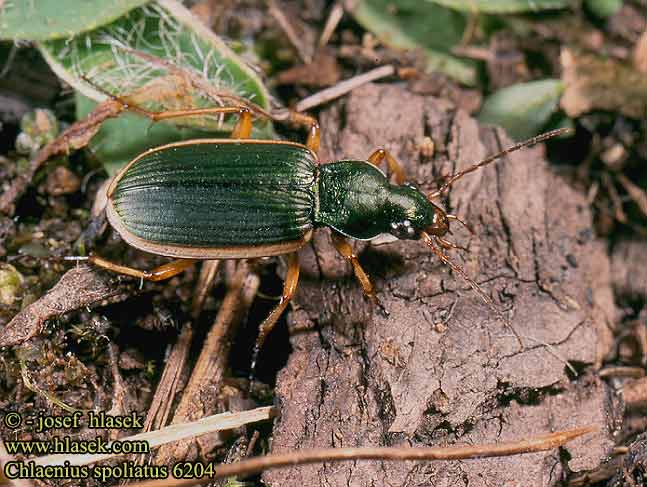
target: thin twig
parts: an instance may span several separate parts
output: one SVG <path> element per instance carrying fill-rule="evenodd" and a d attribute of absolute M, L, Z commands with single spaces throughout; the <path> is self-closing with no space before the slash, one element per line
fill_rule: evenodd
<path fill-rule="evenodd" d="M 254 430 L 254 431 L 251 438 L 249 442 L 245 453 L 245 457 L 249 457 L 252 454 L 256 444 L 260 436 L 260 434 L 258 430 Z"/>
<path fill-rule="evenodd" d="M 220 389 L 227 366 L 230 344 L 230 338 L 235 331 L 236 319 L 243 312 L 249 308 L 259 286 L 259 277 L 249 273 L 247 262 L 241 261 L 237 268 L 214 323 L 205 340 L 200 355 L 192 372 L 191 377 L 173 417 L 173 424 L 192 420 L 211 413 L 213 405 L 208 400 L 215 401 L 215 396 Z M 190 445 L 189 441 L 161 448 L 157 453 L 156 460 L 157 464 L 167 464 L 172 458 L 183 459 Z"/>
<path fill-rule="evenodd" d="M 337 1 L 333 6 L 326 21 L 326 23 L 320 37 L 318 44 L 319 48 L 326 46 L 335 30 L 342 18 L 344 13 L 344 9 L 343 5 L 341 1 Z"/>
<path fill-rule="evenodd" d="M 300 101 L 296 106 L 296 111 L 301 112 L 309 110 L 315 107 L 340 97 L 346 94 L 360 86 L 379 79 L 393 75 L 396 71 L 394 66 L 390 65 L 385 65 L 362 74 L 343 81 L 331 87 L 318 92 Z"/>
<path fill-rule="evenodd" d="M 631 366 L 610 366 L 603 369 L 598 372 L 599 377 L 605 378 L 609 377 L 630 378 L 636 378 L 636 379 L 645 377 L 645 370 L 643 367 Z"/>
<path fill-rule="evenodd" d="M 6 325 L 0 331 L 0 346 L 16 346 L 39 334 L 46 321 L 85 306 L 92 306 L 105 300 L 125 297 L 125 286 L 114 286 L 108 277 L 86 265 L 70 270 L 63 275 L 57 284 L 38 300 L 25 307 Z"/>
<path fill-rule="evenodd" d="M 623 174 L 619 173 L 616 177 L 622 185 L 627 192 L 631 198 L 639 208 L 645 217 L 647 217 L 647 193 Z"/>
<path fill-rule="evenodd" d="M 627 223 L 628 219 L 626 214 L 624 211 L 622 201 L 617 189 L 616 188 L 610 175 L 608 172 L 602 172 L 601 180 L 607 190 L 610 199 L 613 206 L 614 211 L 614 215 L 617 221 L 623 223 Z"/>
<path fill-rule="evenodd" d="M 466 445 L 434 448 L 404 447 L 333 448 L 325 449 L 314 449 L 278 454 L 272 454 L 241 461 L 233 464 L 221 464 L 215 467 L 214 479 L 233 476 L 247 476 L 272 469 L 307 464 L 337 461 L 375 460 L 392 461 L 412 460 L 416 461 L 457 460 L 506 456 L 543 451 L 559 447 L 580 436 L 596 431 L 598 427 L 588 426 L 539 436 L 525 440 L 482 445 Z M 183 487 L 206 482 L 204 477 L 195 479 L 167 479 L 129 484 L 132 487 Z"/>
<path fill-rule="evenodd" d="M 285 15 L 282 9 L 277 6 L 275 0 L 267 0 L 268 8 L 269 13 L 277 22 L 286 35 L 288 39 L 295 49 L 301 59 L 305 64 L 309 64 L 312 62 L 312 58 L 305 50 L 299 37 L 295 31 L 292 25 Z"/>
<path fill-rule="evenodd" d="M 173 402 L 178 388 L 189 351 L 193 335 L 193 331 L 190 323 L 186 323 L 183 328 L 166 361 L 163 372 L 158 384 L 144 423 L 143 431 L 145 432 L 159 429 L 166 425 L 168 420 Z M 143 463 L 145 456 L 141 454 L 137 461 L 139 464 Z"/>
<path fill-rule="evenodd" d="M 212 287 L 219 267 L 220 261 L 218 260 L 208 260 L 203 262 L 197 284 L 195 290 L 192 302 L 191 311 L 193 319 L 197 319 L 201 312 L 205 301 Z"/>
<path fill-rule="evenodd" d="M 193 332 L 191 325 L 188 323 L 183 327 L 181 332 L 166 361 L 166 365 L 149 409 L 149 414 L 144 423 L 144 430 L 149 431 L 161 428 L 166 424 L 171 410 L 171 405 L 173 402 L 190 348 Z"/>

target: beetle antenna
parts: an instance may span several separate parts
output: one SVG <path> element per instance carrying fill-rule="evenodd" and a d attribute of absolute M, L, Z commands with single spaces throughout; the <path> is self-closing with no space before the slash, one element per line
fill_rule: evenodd
<path fill-rule="evenodd" d="M 495 154 L 490 156 L 479 162 L 453 175 L 436 191 L 428 195 L 429 200 L 435 199 L 450 188 L 452 184 L 464 176 L 510 153 L 525 147 L 529 147 L 554 137 L 571 132 L 572 128 L 562 128 L 553 130 L 516 144 Z"/>
<path fill-rule="evenodd" d="M 452 270 L 461 276 L 470 286 L 474 291 L 497 315 L 512 332 L 517 339 L 522 351 L 526 348 L 525 347 L 521 337 L 512 325 L 481 287 L 464 272 L 462 268 L 450 260 L 448 256 L 441 250 L 442 242 L 435 236 L 431 236 L 425 232 L 420 232 L 424 241 L 445 265 L 449 266 Z"/>

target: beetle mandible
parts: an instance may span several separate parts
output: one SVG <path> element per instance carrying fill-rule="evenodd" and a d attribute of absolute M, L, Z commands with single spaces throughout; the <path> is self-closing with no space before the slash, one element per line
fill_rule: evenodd
<path fill-rule="evenodd" d="M 288 268 L 280 301 L 261 325 L 253 352 L 252 371 L 264 341 L 295 293 L 299 276 L 298 250 L 310 241 L 313 231 L 319 227 L 331 227 L 333 245 L 350 264 L 367 297 L 379 304 L 374 288 L 347 239 L 370 241 L 384 234 L 406 240 L 422 240 L 442 261 L 462 276 L 485 302 L 501 315 L 484 291 L 446 256 L 444 250 L 462 248 L 445 239 L 452 219 L 464 223 L 432 202 L 463 176 L 513 151 L 564 133 L 565 129 L 555 130 L 514 145 L 449 177 L 438 190 L 428 195 L 406 182 L 405 171 L 386 149 L 378 149 L 365 160 L 342 160 L 320 165 L 317 154 L 320 143 L 320 129 L 316 119 L 298 112 L 290 112 L 289 121 L 308 127 L 307 144 L 282 141 L 251 139 L 252 111 L 249 106 L 221 107 L 160 112 L 150 112 L 113 97 L 131 109 L 155 121 L 198 115 L 238 115 L 238 120 L 229 139 L 201 139 L 172 143 L 148 150 L 129 163 L 114 177 L 107 190 L 108 203 L 106 209 L 108 221 L 127 243 L 143 251 L 178 259 L 149 271 L 143 271 L 111 262 L 93 254 L 88 259 L 91 263 L 109 270 L 150 281 L 169 279 L 201 259 L 238 259 L 287 255 Z M 379 167 L 384 161 L 395 178 L 395 185 Z"/>

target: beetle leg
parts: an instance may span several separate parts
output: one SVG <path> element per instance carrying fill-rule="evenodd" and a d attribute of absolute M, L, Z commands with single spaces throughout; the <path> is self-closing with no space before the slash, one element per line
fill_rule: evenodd
<path fill-rule="evenodd" d="M 306 145 L 313 153 L 317 154 L 320 146 L 321 135 L 320 134 L 320 127 L 317 119 L 307 114 L 291 110 L 285 109 L 272 113 L 271 118 L 276 121 L 286 122 L 305 127 L 307 129 L 308 133 Z"/>
<path fill-rule="evenodd" d="M 154 122 L 176 118 L 183 118 L 193 116 L 232 114 L 238 115 L 239 119 L 231 134 L 232 138 L 249 138 L 252 130 L 252 112 L 247 106 L 238 106 L 216 107 L 175 110 L 170 110 L 158 112 L 150 111 L 135 105 L 129 104 L 125 101 L 121 100 L 126 106 L 126 108 L 148 118 Z"/>
<path fill-rule="evenodd" d="M 114 263 L 101 257 L 92 254 L 87 260 L 92 264 L 102 268 L 113 272 L 154 282 L 168 279 L 182 272 L 195 263 L 198 259 L 179 259 L 155 268 L 149 271 L 143 271 L 130 267 Z"/>
<path fill-rule="evenodd" d="M 382 308 L 382 307 L 375 293 L 374 288 L 369 277 L 363 269 L 360 264 L 357 257 L 354 253 L 352 247 L 344 237 L 334 232 L 331 235 L 332 241 L 336 249 L 340 255 L 351 263 L 355 276 L 361 285 L 365 295 L 374 303 Z"/>
<path fill-rule="evenodd" d="M 291 110 L 283 110 L 271 113 L 252 103 L 245 105 L 246 100 L 240 100 L 240 106 L 218 107 L 163 111 L 159 112 L 150 111 L 130 102 L 126 99 L 107 92 L 93 83 L 85 77 L 84 80 L 109 97 L 114 101 L 122 105 L 123 109 L 127 109 L 144 116 L 155 122 L 162 120 L 192 116 L 222 114 L 239 114 L 240 118 L 232 133 L 232 138 L 250 138 L 252 128 L 252 111 L 258 115 L 276 121 L 285 121 L 306 127 L 308 131 L 306 146 L 317 155 L 320 144 L 320 129 L 317 119 L 307 114 Z"/>
<path fill-rule="evenodd" d="M 233 114 L 239 115 L 239 120 L 232 132 L 231 138 L 250 138 L 252 127 L 252 113 L 249 107 L 243 105 L 235 106 L 182 109 L 161 111 L 157 112 L 148 110 L 124 98 L 107 92 L 92 83 L 88 79 L 84 78 L 86 82 L 91 84 L 100 91 L 122 106 L 122 110 L 129 110 L 139 114 L 155 122 L 177 118 L 182 118 L 192 116 L 210 115 Z"/>
<path fill-rule="evenodd" d="M 300 266 L 299 265 L 298 253 L 294 252 L 287 255 L 288 263 L 287 275 L 285 279 L 283 293 L 278 304 L 261 324 L 259 328 L 259 333 L 254 346 L 251 367 L 252 374 L 255 369 L 259 353 L 266 338 L 289 303 L 295 293 L 298 282 Z"/>
<path fill-rule="evenodd" d="M 232 107 L 219 107 L 164 111 L 162 112 L 152 112 L 136 106 L 127 104 L 127 102 L 123 101 L 126 106 L 133 111 L 147 117 L 155 122 L 163 120 L 193 116 L 223 114 L 238 114 L 240 118 L 232 133 L 232 138 L 250 138 L 252 129 L 252 112 L 249 108 L 244 106 Z M 308 133 L 306 145 L 311 151 L 317 154 L 320 146 L 320 127 L 318 121 L 309 115 L 294 111 L 290 111 L 287 117 L 287 121 L 295 124 L 307 127 Z M 266 113 L 260 114 L 269 118 L 275 118 L 280 121 L 281 117 L 274 117 Z"/>
<path fill-rule="evenodd" d="M 239 112 L 239 119 L 231 134 L 231 138 L 240 139 L 246 139 L 251 137 L 252 129 L 252 114 L 250 110 L 246 107 L 242 107 Z"/>
<path fill-rule="evenodd" d="M 368 158 L 368 162 L 379 167 L 382 161 L 386 159 L 389 172 L 395 174 L 396 182 L 399 185 L 403 184 L 406 180 L 405 172 L 400 163 L 385 149 L 381 148 L 372 153 Z"/>

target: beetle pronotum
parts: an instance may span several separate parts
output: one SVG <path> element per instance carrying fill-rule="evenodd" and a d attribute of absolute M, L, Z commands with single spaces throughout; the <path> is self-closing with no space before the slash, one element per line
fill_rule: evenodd
<path fill-rule="evenodd" d="M 113 97 L 125 106 L 155 121 L 198 115 L 236 114 L 239 119 L 229 139 L 199 139 L 168 144 L 144 152 L 127 165 L 114 177 L 107 190 L 108 203 L 106 210 L 108 221 L 127 243 L 143 251 L 177 259 L 150 271 L 144 271 L 113 263 L 95 255 L 88 257 L 90 262 L 105 269 L 151 281 L 158 281 L 172 277 L 201 259 L 236 259 L 287 255 L 288 268 L 280 301 L 261 325 L 254 349 L 252 369 L 265 339 L 295 293 L 299 276 L 298 250 L 309 242 L 315 227 L 332 228 L 332 241 L 339 253 L 349 261 L 366 296 L 378 304 L 374 288 L 347 239 L 372 240 L 387 233 L 398 239 L 421 240 L 446 264 L 463 277 L 484 301 L 503 317 L 482 288 L 448 258 L 444 250 L 461 247 L 445 239 L 451 220 L 461 221 L 432 202 L 463 176 L 511 152 L 561 134 L 565 129 L 554 130 L 508 148 L 449 177 L 439 190 L 427 195 L 406 182 L 404 170 L 388 151 L 379 148 L 365 160 L 342 160 L 320 165 L 317 154 L 320 142 L 320 130 L 316 119 L 300 113 L 291 113 L 291 120 L 308 128 L 306 145 L 293 142 L 251 139 L 252 111 L 245 106 L 150 112 Z M 383 161 L 395 178 L 395 185 L 378 167 Z"/>

